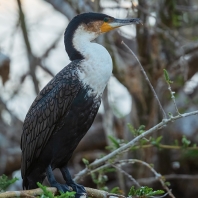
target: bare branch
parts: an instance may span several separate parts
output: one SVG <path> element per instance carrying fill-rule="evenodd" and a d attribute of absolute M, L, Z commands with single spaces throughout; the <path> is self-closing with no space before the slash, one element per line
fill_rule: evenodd
<path fill-rule="evenodd" d="M 135 54 L 133 52 L 122 40 L 122 44 L 130 51 L 137 61 L 140 67 L 142 72 L 145 77 L 145 78 L 147 81 L 156 99 L 161 110 L 163 114 L 163 118 L 166 118 L 166 114 L 162 106 L 156 93 L 147 75 L 142 65 Z"/>
<path fill-rule="evenodd" d="M 175 116 L 168 119 L 164 119 L 159 123 L 153 127 L 136 137 L 132 140 L 126 144 L 117 149 L 105 156 L 101 158 L 96 160 L 92 163 L 86 168 L 78 173 L 75 178 L 74 180 L 77 181 L 79 180 L 86 175 L 92 170 L 99 167 L 104 164 L 110 159 L 114 158 L 115 156 L 119 155 L 124 152 L 128 150 L 143 138 L 153 133 L 166 126 L 167 124 L 179 119 L 190 116 L 198 114 L 198 110 L 188 113 L 186 113 Z"/>
<path fill-rule="evenodd" d="M 52 6 L 53 4 L 53 7 L 64 15 L 68 17 L 69 21 L 70 20 L 77 14 L 76 12 L 69 3 L 63 0 L 44 0 L 47 2 L 51 4 Z"/>
<path fill-rule="evenodd" d="M 28 56 L 29 66 L 30 73 L 32 77 L 34 84 L 35 91 L 38 95 L 39 91 L 39 88 L 38 81 L 35 74 L 36 66 L 34 62 L 35 57 L 33 56 L 31 46 L 29 41 L 27 29 L 26 25 L 25 18 L 22 8 L 21 4 L 21 0 L 17 0 L 19 10 L 20 22 L 24 40 L 25 43 Z"/>
<path fill-rule="evenodd" d="M 168 175 L 163 175 L 163 177 L 167 180 L 198 180 L 198 175 L 194 175 L 178 174 L 172 174 Z M 149 178 L 145 178 L 137 179 L 138 182 L 144 185 L 148 185 L 157 181 L 157 178 L 155 177 L 151 177 Z"/>
<path fill-rule="evenodd" d="M 123 174 L 130 180 L 138 187 L 140 187 L 140 184 L 132 177 L 133 176 L 129 174 L 125 171 L 119 167 L 115 165 L 112 164 L 113 167 L 115 168 Z"/>

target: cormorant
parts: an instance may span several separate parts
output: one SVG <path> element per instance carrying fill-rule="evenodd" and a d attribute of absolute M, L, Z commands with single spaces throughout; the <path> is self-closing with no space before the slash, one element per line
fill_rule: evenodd
<path fill-rule="evenodd" d="M 107 50 L 102 46 L 96 43 L 91 42 L 101 34 L 121 26 L 128 25 L 135 23 L 140 23 L 140 19 L 127 19 L 123 20 L 114 18 L 105 14 L 97 13 L 83 13 L 73 18 L 67 27 L 64 36 L 65 49 L 69 57 L 72 62 L 61 70 L 41 91 L 35 99 L 28 112 L 24 121 L 22 137 L 21 138 L 22 160 L 21 170 L 23 181 L 23 188 L 28 189 L 32 189 L 37 188 L 37 181 L 42 183 L 46 175 L 51 186 L 57 187 L 58 190 L 63 192 L 70 191 L 70 186 L 76 193 L 76 197 L 86 196 L 86 192 L 84 187 L 74 182 L 67 168 L 67 164 L 79 142 L 90 128 L 98 111 L 101 101 L 102 94 L 112 73 L 112 60 Z M 66 183 L 61 185 L 55 180 L 52 169 L 59 168 Z"/>

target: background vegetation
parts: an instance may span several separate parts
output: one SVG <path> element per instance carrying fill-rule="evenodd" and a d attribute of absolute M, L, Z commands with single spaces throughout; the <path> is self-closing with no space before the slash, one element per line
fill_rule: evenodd
<path fill-rule="evenodd" d="M 98 38 L 97 42 L 106 47 L 112 57 L 114 66 L 113 71 L 113 76 L 104 93 L 102 108 L 89 132 L 79 145 L 70 163 L 70 170 L 74 175 L 86 167 L 86 171 L 75 178 L 86 186 L 110 191 L 115 187 L 119 187 L 119 193 L 127 194 L 132 186 L 141 186 L 145 185 L 157 189 L 164 189 L 166 185 L 172 190 L 172 194 L 176 197 L 184 198 L 188 197 L 196 198 L 198 193 L 198 151 L 196 145 L 198 141 L 198 128 L 197 115 L 183 118 L 173 122 L 169 121 L 166 126 L 160 124 L 160 130 L 156 130 L 145 137 L 139 135 L 161 122 L 165 117 L 157 102 L 156 98 L 142 73 L 138 62 L 130 52 L 120 41 L 124 41 L 133 51 L 137 55 L 153 86 L 162 105 L 164 111 L 168 119 L 175 115 L 179 116 L 170 93 L 175 96 L 175 102 L 180 113 L 190 112 L 198 110 L 198 25 L 198 2 L 194 0 L 133 0 L 44 0 L 28 1 L 0 0 L 0 138 L 0 175 L 5 174 L 12 177 L 19 173 L 20 167 L 20 139 L 24 117 L 30 105 L 41 88 L 63 67 L 69 62 L 63 46 L 63 32 L 69 21 L 77 14 L 84 12 L 102 12 L 118 18 L 125 18 L 138 17 L 142 20 L 143 25 L 132 26 L 113 31 Z M 97 169 L 100 171 L 92 171 L 91 175 L 86 176 L 90 167 L 94 170 L 99 167 L 89 166 L 91 162 L 120 148 L 136 137 L 141 137 L 120 155 L 104 164 L 108 167 Z M 20 179 L 13 188 L 21 189 Z M 164 79 L 164 69 L 168 70 L 169 77 Z M 167 89 L 170 83 L 173 92 Z M 163 177 L 156 177 L 159 172 Z M 55 171 L 58 179 L 59 172 Z"/>

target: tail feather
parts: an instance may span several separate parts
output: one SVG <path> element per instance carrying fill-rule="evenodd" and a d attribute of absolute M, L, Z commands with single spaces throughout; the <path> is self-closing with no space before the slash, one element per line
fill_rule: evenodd
<path fill-rule="evenodd" d="M 37 182 L 40 182 L 42 184 L 44 179 L 45 179 L 46 174 L 45 176 L 45 174 L 41 174 L 41 175 L 38 176 L 38 175 L 31 177 L 31 175 L 27 177 L 25 177 L 24 176 L 22 185 L 23 189 L 27 189 L 26 190 L 38 188 Z"/>
<path fill-rule="evenodd" d="M 29 188 L 29 183 L 27 177 L 23 178 L 22 186 L 24 191 L 25 189 L 28 190 Z"/>

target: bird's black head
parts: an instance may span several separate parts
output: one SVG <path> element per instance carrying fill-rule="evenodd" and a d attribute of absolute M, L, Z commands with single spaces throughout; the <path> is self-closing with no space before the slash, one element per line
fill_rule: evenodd
<path fill-rule="evenodd" d="M 116 19 L 112 17 L 105 14 L 99 13 L 84 13 L 79 15 L 78 15 L 72 19 L 66 29 L 64 37 L 65 48 L 69 56 L 70 60 L 82 59 L 84 58 L 82 54 L 78 49 L 77 51 L 75 44 L 77 45 L 79 40 L 79 39 L 87 41 L 91 41 L 98 37 L 101 33 L 104 33 L 116 28 L 124 25 L 128 25 L 134 23 L 140 23 L 140 19 L 126 19 L 124 20 L 120 19 Z"/>

